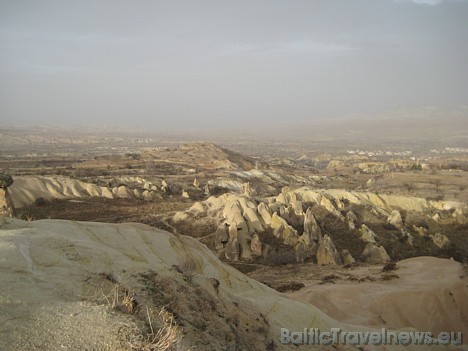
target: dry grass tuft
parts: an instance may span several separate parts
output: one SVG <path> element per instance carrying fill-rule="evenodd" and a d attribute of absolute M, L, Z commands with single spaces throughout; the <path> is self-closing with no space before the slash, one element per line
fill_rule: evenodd
<path fill-rule="evenodd" d="M 146 314 L 148 327 L 149 329 L 146 335 L 143 335 L 139 330 L 135 330 L 135 333 L 129 337 L 128 344 L 133 350 L 144 351 L 167 351 L 174 350 L 175 346 L 182 340 L 182 332 L 179 326 L 175 323 L 173 315 L 163 308 L 157 313 L 153 310 L 147 307 L 146 308 Z"/>
<path fill-rule="evenodd" d="M 137 310 L 137 304 L 135 296 L 135 293 L 122 286 L 122 283 L 114 283 L 112 289 L 106 294 L 101 290 L 102 295 L 106 301 L 108 306 L 112 308 L 128 314 L 134 314 Z"/>
<path fill-rule="evenodd" d="M 196 273 L 196 264 L 193 258 L 187 255 L 183 259 L 179 264 L 175 266 L 176 270 L 183 275 L 183 276 L 187 282 L 191 282 L 193 278 Z"/>

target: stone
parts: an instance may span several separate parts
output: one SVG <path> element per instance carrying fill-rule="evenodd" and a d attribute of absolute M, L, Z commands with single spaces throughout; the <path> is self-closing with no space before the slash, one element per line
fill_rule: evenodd
<path fill-rule="evenodd" d="M 258 235 L 258 234 L 255 233 L 252 237 L 251 243 L 250 247 L 253 255 L 257 257 L 258 257 L 262 256 L 263 250 L 263 245 Z"/>
<path fill-rule="evenodd" d="M 434 244 L 441 249 L 446 248 L 450 245 L 450 240 L 445 235 L 438 233 L 436 234 L 431 236 L 431 238 Z"/>
<path fill-rule="evenodd" d="M 10 218 L 14 216 L 14 206 L 10 196 L 7 188 L 0 187 L 0 218 L 3 217 L 10 217 Z"/>
<path fill-rule="evenodd" d="M 258 205 L 257 210 L 263 221 L 266 225 L 270 225 L 272 216 L 269 207 L 263 202 L 262 202 Z"/>
<path fill-rule="evenodd" d="M 369 243 L 373 243 L 377 242 L 375 240 L 377 236 L 373 231 L 364 224 L 360 226 L 360 238 L 365 242 Z"/>
<path fill-rule="evenodd" d="M 218 225 L 217 229 L 215 233 L 215 249 L 219 251 L 223 249 L 225 247 L 229 240 L 229 235 L 228 231 L 229 227 L 227 223 L 223 223 L 219 225 Z"/>
<path fill-rule="evenodd" d="M 197 178 L 195 178 L 193 182 L 193 186 L 198 189 L 200 186 L 200 184 Z"/>
<path fill-rule="evenodd" d="M 427 229 L 423 227 L 420 227 L 413 225 L 413 229 L 418 235 L 423 236 L 423 237 L 427 235 Z"/>
<path fill-rule="evenodd" d="M 388 224 L 396 228 L 402 232 L 404 227 L 400 212 L 397 210 L 393 210 L 390 215 L 387 219 L 387 224 Z"/>
<path fill-rule="evenodd" d="M 363 259 L 367 262 L 372 263 L 380 263 L 387 262 L 391 260 L 383 246 L 378 246 L 374 243 L 368 243 L 365 247 L 362 254 Z"/>
<path fill-rule="evenodd" d="M 342 263 L 340 255 L 338 252 L 332 239 L 328 234 L 325 234 L 323 238 L 320 241 L 317 253 L 317 263 L 320 265 L 339 265 Z"/>
<path fill-rule="evenodd" d="M 304 220 L 304 233 L 310 236 L 311 241 L 319 242 L 322 236 L 322 234 L 321 229 L 312 213 L 312 208 L 309 207 L 306 212 Z"/>
<path fill-rule="evenodd" d="M 351 211 L 348 211 L 346 215 L 346 221 L 349 230 L 353 230 L 356 228 L 356 224 L 358 220 L 356 215 Z"/>
<path fill-rule="evenodd" d="M 242 194 L 246 195 L 247 196 L 251 196 L 252 194 L 252 188 L 251 190 L 250 184 L 251 183 L 247 182 L 243 184 L 242 185 Z"/>
<path fill-rule="evenodd" d="M 351 264 L 355 263 L 355 260 L 349 251 L 345 249 L 344 248 L 341 252 L 341 253 L 343 264 Z"/>
<path fill-rule="evenodd" d="M 271 227 L 273 230 L 273 234 L 277 237 L 282 239 L 284 244 L 293 246 L 297 244 L 299 237 L 296 230 L 292 227 L 282 218 L 275 212 L 272 217 L 271 223 Z"/>
<path fill-rule="evenodd" d="M 239 261 L 240 249 L 239 243 L 237 237 L 235 238 L 230 238 L 228 242 L 226 247 L 225 254 L 226 259 L 233 261 Z"/>
<path fill-rule="evenodd" d="M 7 188 L 12 185 L 14 181 L 12 177 L 9 175 L 5 173 L 0 173 L 0 188 L 6 189 Z"/>
<path fill-rule="evenodd" d="M 264 230 L 262 226 L 256 211 L 254 209 L 250 208 L 246 208 L 246 209 L 243 214 L 243 216 L 246 220 L 249 231 L 249 233 L 260 232 Z"/>
<path fill-rule="evenodd" d="M 301 216 L 304 215 L 303 209 L 302 202 L 298 200 L 292 202 L 292 207 L 294 211 L 294 212 L 297 216 Z"/>

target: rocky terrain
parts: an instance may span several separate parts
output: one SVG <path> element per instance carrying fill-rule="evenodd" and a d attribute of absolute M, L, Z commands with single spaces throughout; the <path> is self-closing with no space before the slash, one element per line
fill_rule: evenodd
<path fill-rule="evenodd" d="M 10 350 L 77 349 L 120 350 L 141 349 L 151 343 L 153 330 L 173 327 L 172 340 L 178 349 L 192 349 L 215 350 L 221 349 L 244 350 L 254 347 L 258 350 L 293 349 L 297 347 L 278 344 L 279 328 L 284 327 L 294 330 L 310 327 L 328 330 L 332 327 L 340 327 L 344 330 L 363 331 L 377 326 L 376 320 L 364 318 L 370 313 L 360 299 L 365 299 L 365 285 L 351 293 L 355 304 L 339 307 L 340 313 L 334 313 L 343 320 L 343 313 L 354 323 L 339 322 L 311 304 L 312 286 L 292 299 L 248 277 L 221 262 L 203 245 L 193 238 L 175 235 L 140 224 L 110 224 L 49 220 L 29 222 L 13 219 L 1 219 L 0 226 L 1 278 L 3 283 L 0 288 L 1 348 Z M 466 282 L 461 281 L 461 266 L 453 262 L 439 259 L 427 260 L 415 259 L 399 263 L 402 275 L 407 276 L 420 272 L 423 266 L 427 272 L 418 280 L 428 302 L 433 299 L 440 305 L 430 313 L 445 313 L 447 319 L 438 319 L 437 325 L 419 324 L 413 320 L 409 325 L 403 314 L 394 314 L 388 321 L 388 326 L 423 327 L 434 331 L 453 327 L 453 323 L 462 322 L 455 327 L 467 330 L 463 315 L 467 307 L 463 297 L 467 294 Z M 398 293 L 382 295 L 388 305 L 399 310 L 404 307 Z M 429 287 L 426 280 L 433 273 L 443 274 L 444 279 Z M 158 313 L 163 307 L 170 316 L 170 325 L 158 319 Z M 411 294 L 405 287 L 408 278 L 403 278 L 398 287 Z M 337 301 L 330 295 L 319 302 L 323 308 L 327 301 Z M 316 349 L 358 349 L 344 346 Z M 438 294 L 441 289 L 447 293 L 442 299 Z M 381 317 L 386 319 L 391 311 L 385 311 Z M 379 290 L 389 290 L 382 285 Z"/>
<path fill-rule="evenodd" d="M 81 158 L 67 156 L 60 163 L 39 161 L 35 168 L 24 159 L 0 159 L 0 163 L 14 176 L 1 175 L 0 270 L 2 284 L 0 288 L 1 350 L 89 349 L 110 350 L 164 350 L 157 340 L 169 340 L 168 349 L 181 350 L 285 350 L 298 347 L 279 343 L 280 327 L 296 330 L 311 327 L 325 330 L 336 327 L 352 331 L 378 330 L 384 327 L 392 330 L 447 331 L 468 332 L 466 265 L 468 261 L 468 230 L 463 168 L 456 171 L 405 167 L 387 168 L 360 162 L 344 156 L 325 157 L 313 167 L 305 158 L 265 160 L 254 156 L 246 156 L 211 143 L 202 142 L 168 147 L 143 147 L 135 151 Z M 350 350 L 374 350 L 369 346 L 335 345 L 311 349 Z M 399 349 L 382 345 L 379 350 Z M 412 189 L 402 183 L 411 181 Z"/>

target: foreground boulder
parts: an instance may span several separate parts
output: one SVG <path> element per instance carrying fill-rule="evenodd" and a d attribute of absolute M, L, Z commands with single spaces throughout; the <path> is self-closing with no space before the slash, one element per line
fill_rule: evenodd
<path fill-rule="evenodd" d="M 155 303 L 169 303 L 177 314 L 183 334 L 180 350 L 193 349 L 201 350 L 240 349 L 270 350 L 274 346 L 278 350 L 296 349 L 290 345 L 284 347 L 278 344 L 280 329 L 301 330 L 306 326 L 327 329 L 338 326 L 347 327 L 332 319 L 311 305 L 293 301 L 272 289 L 247 277 L 235 269 L 220 262 L 208 248 L 191 237 L 179 236 L 141 224 L 113 224 L 51 220 L 27 222 L 15 219 L 0 219 L 0 335 L 0 350 L 59 350 L 65 348 L 72 350 L 94 349 L 99 350 L 131 350 L 126 341 L 135 330 L 124 327 L 135 325 L 136 314 L 123 314 L 112 310 L 106 299 L 111 302 L 116 291 L 128 291 L 145 320 L 147 303 L 152 308 L 159 307 Z"/>

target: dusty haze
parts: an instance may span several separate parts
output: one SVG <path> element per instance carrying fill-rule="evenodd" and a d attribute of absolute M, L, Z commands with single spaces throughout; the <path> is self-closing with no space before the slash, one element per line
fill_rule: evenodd
<path fill-rule="evenodd" d="M 144 128 L 182 130 L 197 128 L 227 128 L 251 125 L 258 127 L 267 123 L 302 122 L 340 117 L 351 114 L 365 114 L 370 117 L 398 109 L 431 106 L 444 109 L 467 104 L 468 74 L 468 0 L 430 0 L 276 1 L 137 1 L 84 1 L 74 2 L 52 1 L 1 1 L 0 6 L 0 117 L 3 125 L 25 124 L 56 125 L 78 124 L 137 125 Z"/>

